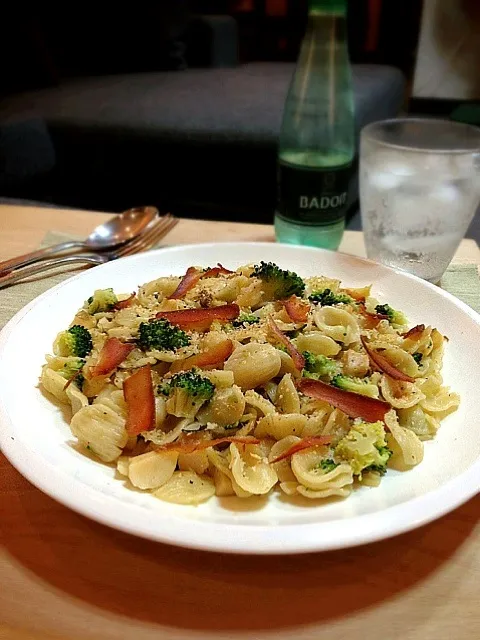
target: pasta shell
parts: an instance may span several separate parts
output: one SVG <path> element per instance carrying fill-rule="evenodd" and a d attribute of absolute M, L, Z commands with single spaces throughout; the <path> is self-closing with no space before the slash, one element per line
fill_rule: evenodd
<path fill-rule="evenodd" d="M 153 489 L 161 486 L 167 482 L 171 477 L 176 467 L 178 453 L 173 451 L 157 452 L 152 451 L 129 459 L 128 476 L 133 485 L 141 489 Z"/>
<path fill-rule="evenodd" d="M 237 385 L 227 388 L 217 389 L 209 403 L 200 410 L 197 416 L 198 421 L 202 423 L 213 423 L 220 426 L 224 426 L 237 423 L 241 418 L 245 409 L 245 399 L 241 390 Z"/>
<path fill-rule="evenodd" d="M 79 410 L 88 405 L 88 399 L 79 389 L 74 382 L 67 387 L 65 391 L 67 397 L 70 402 L 72 409 L 72 415 L 76 414 Z"/>
<path fill-rule="evenodd" d="M 276 440 L 280 440 L 290 435 L 301 437 L 304 429 L 307 423 L 307 417 L 302 414 L 281 414 L 273 413 L 266 416 L 259 421 L 255 431 L 255 435 L 261 438 L 267 436 L 271 436 Z"/>
<path fill-rule="evenodd" d="M 218 497 L 232 496 L 236 494 L 233 488 L 232 482 L 229 477 L 217 469 L 213 469 L 213 477 L 215 485 L 215 492 Z"/>
<path fill-rule="evenodd" d="M 291 435 L 280 440 L 273 445 L 268 458 L 269 462 L 270 462 L 280 456 L 302 439 L 295 436 Z M 277 462 L 272 465 L 276 472 L 279 482 L 283 483 L 286 482 L 292 482 L 297 484 L 297 480 L 291 468 L 290 461 L 289 459 L 284 459 L 278 462 Z"/>
<path fill-rule="evenodd" d="M 276 400 L 276 407 L 283 413 L 293 413 L 300 414 L 300 400 L 299 395 L 293 382 L 291 374 L 285 374 L 277 387 Z"/>
<path fill-rule="evenodd" d="M 275 406 L 268 400 L 262 396 L 258 393 L 252 390 L 245 391 L 245 396 L 246 404 L 259 410 L 263 415 L 267 415 L 275 412 Z"/>
<path fill-rule="evenodd" d="M 122 455 L 117 460 L 117 472 L 126 477 L 128 477 L 129 462 L 130 460 L 128 456 Z"/>
<path fill-rule="evenodd" d="M 293 341 L 299 351 L 308 351 L 316 355 L 323 355 L 329 357 L 337 355 L 341 351 L 341 346 L 330 337 L 324 335 L 319 331 L 314 331 L 302 334 L 301 334 Z"/>
<path fill-rule="evenodd" d="M 392 407 L 399 408 L 406 408 L 413 407 L 426 397 L 424 395 L 417 385 L 413 383 L 394 380 L 384 374 L 381 379 L 380 385 L 383 397 L 386 401 L 390 403 Z"/>
<path fill-rule="evenodd" d="M 99 403 L 83 407 L 72 418 L 70 426 L 73 435 L 78 439 L 80 443 L 105 462 L 110 462 L 118 458 L 127 442 L 128 436 L 125 427 L 125 418 L 108 406 Z"/>
<path fill-rule="evenodd" d="M 233 372 L 235 383 L 240 386 L 243 390 L 252 389 L 265 383 L 276 376 L 280 370 L 281 362 L 278 350 L 268 344 L 250 343 L 236 348 L 230 357 L 225 363 L 224 368 Z"/>
<path fill-rule="evenodd" d="M 313 317 L 315 324 L 322 333 L 336 341 L 348 345 L 358 341 L 360 334 L 358 323 L 353 315 L 346 310 L 333 307 L 326 306 L 314 312 Z"/>
<path fill-rule="evenodd" d="M 314 490 L 299 484 L 297 487 L 297 493 L 307 498 L 312 499 L 324 499 L 330 497 L 338 497 L 345 498 L 349 496 L 353 487 L 350 485 L 338 488 L 327 488 L 323 490 Z"/>
<path fill-rule="evenodd" d="M 153 495 L 162 500 L 173 503 L 187 505 L 193 505 L 202 503 L 215 495 L 215 485 L 213 479 L 205 475 L 198 475 L 191 471 L 175 471 L 169 481 L 154 491 Z"/>
<path fill-rule="evenodd" d="M 326 458 L 325 448 L 316 448 L 296 453 L 292 456 L 291 467 L 294 474 L 299 483 L 308 488 L 316 491 L 333 490 L 340 489 L 346 486 L 353 484 L 353 473 L 349 464 L 345 463 L 340 464 L 331 471 L 326 472 L 321 468 L 320 463 Z"/>
<path fill-rule="evenodd" d="M 192 471 L 200 475 L 204 474 L 207 470 L 209 466 L 209 460 L 205 450 L 201 450 L 190 453 L 180 453 L 178 456 L 178 468 L 183 471 Z"/>
<path fill-rule="evenodd" d="M 254 495 L 262 495 L 268 493 L 278 481 L 277 475 L 273 467 L 266 462 L 260 461 L 253 465 L 249 465 L 245 460 L 246 456 L 240 452 L 239 448 L 233 443 L 230 446 L 231 459 L 230 466 L 233 476 L 238 485 L 244 490 L 249 492 Z"/>
<path fill-rule="evenodd" d="M 391 432 L 387 435 L 387 440 L 390 447 L 394 453 L 390 462 L 392 466 L 395 466 L 396 458 L 407 467 L 413 467 L 420 463 L 423 459 L 424 451 L 422 443 L 416 434 L 409 429 L 405 429 L 398 424 L 398 420 L 395 411 L 391 410 L 385 416 L 385 423 Z"/>

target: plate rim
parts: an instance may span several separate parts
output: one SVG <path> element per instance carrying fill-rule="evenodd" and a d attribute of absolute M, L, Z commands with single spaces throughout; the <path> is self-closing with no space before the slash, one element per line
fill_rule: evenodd
<path fill-rule="evenodd" d="M 392 537 L 417 528 L 442 517 L 476 495 L 480 490 L 480 458 L 461 474 L 425 494 L 379 511 L 354 517 L 355 523 L 362 523 L 362 531 L 346 526 L 342 536 L 324 541 L 317 537 L 319 527 L 324 531 L 350 519 L 325 522 L 301 523 L 272 526 L 193 521 L 168 514 L 175 522 L 175 538 L 166 531 L 153 531 L 148 527 L 133 526 L 122 516 L 131 509 L 144 511 L 144 507 L 130 503 L 122 505 L 130 508 L 119 514 L 110 508 L 97 509 L 94 501 L 90 501 L 90 494 L 94 495 L 99 492 L 91 487 L 82 487 L 82 496 L 75 493 L 76 482 L 72 475 L 62 473 L 51 466 L 44 477 L 32 462 L 38 461 L 38 454 L 25 444 L 17 446 L 12 436 L 15 432 L 15 426 L 4 405 L 0 389 L 0 448 L 11 464 L 31 483 L 56 501 L 88 518 L 115 529 L 155 541 L 199 550 L 254 555 L 306 553 L 348 548 Z M 359 261 L 392 274 L 418 282 L 450 301 L 461 311 L 473 319 L 480 329 L 480 314 L 450 293 L 409 273 L 383 265 L 362 257 L 318 248 L 279 244 L 282 249 L 287 247 L 309 253 L 336 255 Z M 74 275 L 37 296 L 14 315 L 0 332 L 0 357 L 10 335 L 28 312 L 66 286 L 86 276 L 88 271 Z M 133 262 L 164 253 L 184 253 L 190 249 L 217 250 L 219 246 L 237 248 L 248 246 L 256 248 L 276 246 L 268 242 L 220 242 L 177 245 L 173 247 L 166 247 L 128 257 L 120 260 Z M 212 529 L 237 530 L 237 534 L 225 538 L 229 544 L 223 542 L 223 536 L 211 537 Z M 251 548 L 242 539 L 247 532 L 256 540 Z M 402 522 L 401 514 L 408 510 L 410 517 Z M 182 539 L 178 539 L 178 526 L 183 530 Z M 100 269 L 112 269 L 110 262 Z M 439 505 L 437 493 L 444 498 Z M 382 527 L 374 528 L 379 519 Z M 45 467 L 45 461 L 41 459 L 41 467 Z M 277 536 L 278 531 L 287 535 Z M 191 534 L 193 522 L 195 533 Z M 386 512 L 391 516 L 386 520 Z"/>

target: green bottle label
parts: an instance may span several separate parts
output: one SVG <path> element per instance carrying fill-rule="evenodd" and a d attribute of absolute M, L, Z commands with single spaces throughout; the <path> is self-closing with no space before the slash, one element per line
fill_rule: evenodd
<path fill-rule="evenodd" d="M 348 195 L 348 186 L 351 175 L 351 164 L 323 169 L 293 166 L 279 162 L 278 216 L 297 224 L 316 226 L 322 226 L 336 223 L 342 220 L 346 212 Z"/>

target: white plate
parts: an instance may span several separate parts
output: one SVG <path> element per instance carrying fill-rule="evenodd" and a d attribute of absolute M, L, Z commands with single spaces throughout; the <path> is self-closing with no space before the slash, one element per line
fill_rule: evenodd
<path fill-rule="evenodd" d="M 290 553 L 335 549 L 374 541 L 410 530 L 443 515 L 473 496 L 480 488 L 480 404 L 477 393 L 480 386 L 480 316 L 453 296 L 422 280 L 363 259 L 316 249 L 261 243 L 230 243 L 183 246 L 142 254 L 91 269 L 51 289 L 21 310 L 0 333 L 0 447 L 16 468 L 37 487 L 59 501 L 82 514 L 110 526 L 154 540 L 200 549 L 242 553 Z M 220 263 L 230 268 L 264 259 L 304 275 L 323 274 L 342 279 L 348 287 L 373 283 L 374 296 L 405 312 L 412 323 L 432 324 L 449 337 L 444 366 L 444 380 L 462 396 L 459 410 L 444 420 L 435 440 L 425 443 L 425 461 L 406 473 L 389 471 L 378 488 L 360 487 L 345 501 L 294 503 L 276 493 L 265 499 L 215 499 L 196 507 L 174 505 L 160 501 L 149 494 L 127 489 L 113 467 L 94 461 L 76 449 L 64 415 L 38 388 L 39 371 L 58 331 L 68 325 L 77 309 L 95 288 L 112 287 L 119 292 L 129 292 L 138 285 L 162 275 L 183 274 L 188 266 Z"/>

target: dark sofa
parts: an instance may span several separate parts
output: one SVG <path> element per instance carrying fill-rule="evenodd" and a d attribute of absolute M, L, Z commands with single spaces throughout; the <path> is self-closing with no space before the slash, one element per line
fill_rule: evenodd
<path fill-rule="evenodd" d="M 140 72 L 69 78 L 52 86 L 5 97 L 0 106 L 0 162 L 4 163 L 0 181 L 0 195 L 47 201 L 65 206 L 109 210 L 121 210 L 140 203 L 151 203 L 180 215 L 264 222 L 271 221 L 275 204 L 276 150 L 284 100 L 294 64 L 261 62 L 238 65 L 235 20 L 225 16 L 207 16 L 190 20 L 185 40 L 188 69 L 153 71 Z M 395 68 L 375 65 L 353 65 L 357 129 L 374 120 L 395 116 L 402 105 L 405 86 L 402 73 Z M 350 197 L 352 202 L 356 199 L 357 191 L 353 180 Z M 20 158 L 28 159 L 28 171 Z"/>

